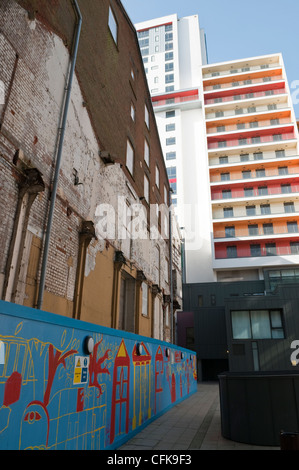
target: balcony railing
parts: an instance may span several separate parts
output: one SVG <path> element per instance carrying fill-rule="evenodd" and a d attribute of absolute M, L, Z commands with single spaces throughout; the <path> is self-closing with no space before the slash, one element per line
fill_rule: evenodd
<path fill-rule="evenodd" d="M 244 206 L 244 211 L 239 211 L 236 213 L 234 213 L 234 209 L 225 212 L 221 211 L 218 212 L 214 211 L 213 216 L 213 220 L 217 221 L 221 220 L 226 222 L 230 220 L 245 220 L 260 219 L 267 218 L 275 216 L 283 217 L 299 216 L 299 209 L 294 205 L 289 206 L 282 211 L 281 207 L 270 206 L 266 209 L 262 209 L 258 206 L 254 209 L 249 209 L 246 211 Z"/>
<path fill-rule="evenodd" d="M 278 62 L 274 64 L 268 64 L 252 66 L 248 66 L 240 68 L 240 67 L 233 70 L 224 70 L 217 72 L 208 73 L 204 73 L 204 68 L 203 71 L 203 78 L 204 80 L 208 78 L 215 78 L 219 76 L 222 76 L 239 73 L 245 73 L 258 71 L 263 70 L 269 70 L 281 67 L 281 66 Z"/>
<path fill-rule="evenodd" d="M 215 259 L 225 259 L 248 258 L 259 257 L 278 256 L 299 255 L 299 241 L 297 246 L 292 246 L 288 245 L 284 246 L 276 246 L 273 243 L 272 246 L 257 246 L 253 248 L 247 247 L 242 247 L 238 246 L 236 250 L 232 249 L 227 252 L 223 250 L 215 251 Z"/>
<path fill-rule="evenodd" d="M 246 146 L 259 144 L 277 142 L 291 140 L 295 138 L 294 133 L 286 133 L 282 134 L 266 135 L 242 139 L 234 139 L 221 141 L 213 142 L 208 143 L 208 150 L 222 148 L 242 146 Z"/>
<path fill-rule="evenodd" d="M 264 91 L 247 94 L 232 95 L 221 97 L 213 98 L 209 98 L 205 100 L 205 105 L 218 104 L 220 103 L 233 102 L 241 100 L 250 99 L 254 98 L 267 97 L 284 94 L 286 93 L 286 91 L 283 87 L 282 89 L 278 89 L 272 90 L 269 92 Z"/>
<path fill-rule="evenodd" d="M 288 107 L 287 101 L 282 101 L 284 102 L 279 103 L 256 106 L 252 107 L 251 105 L 248 109 L 248 105 L 243 108 L 231 109 L 220 110 L 213 112 L 206 112 L 206 120 L 213 120 L 217 119 L 221 120 L 227 118 L 238 116 L 239 117 L 243 115 L 247 117 L 248 114 L 253 115 L 258 115 L 262 113 L 273 113 L 278 112 L 281 110 L 289 110 L 289 105 Z"/>
<path fill-rule="evenodd" d="M 153 107 L 169 106 L 174 105 L 190 102 L 198 101 L 199 97 L 198 93 L 196 94 L 185 96 L 176 96 L 167 98 L 163 97 L 161 99 L 157 98 L 158 99 L 152 98 L 152 100 Z"/>
<path fill-rule="evenodd" d="M 207 132 L 209 134 L 218 134 L 231 131 L 233 132 L 236 131 L 252 130 L 253 129 L 273 126 L 278 125 L 291 124 L 292 120 L 289 118 L 282 118 L 278 119 L 271 119 L 259 121 L 254 121 L 241 124 L 228 125 L 208 127 Z"/>
<path fill-rule="evenodd" d="M 212 200 L 217 201 L 223 201 L 227 202 L 227 200 L 233 199 L 244 198 L 248 199 L 260 197 L 258 198 L 264 198 L 270 196 L 278 196 L 297 193 L 299 192 L 299 185 L 295 184 L 297 185 L 292 185 L 287 187 L 287 191 L 279 187 L 266 187 L 259 190 L 259 188 L 254 188 L 246 191 L 244 188 L 238 190 L 234 190 L 230 193 L 225 191 L 224 195 L 221 191 L 217 191 L 211 193 Z"/>
<path fill-rule="evenodd" d="M 221 173 L 211 174 L 210 177 L 210 183 L 219 183 L 221 184 L 227 182 L 228 185 L 230 181 L 231 182 L 236 183 L 240 182 L 244 183 L 245 179 L 247 184 L 249 179 L 254 184 L 256 179 L 260 180 L 267 180 L 269 183 L 269 179 L 277 180 L 278 176 L 284 178 L 284 177 L 299 178 L 299 165 L 294 166 L 284 167 L 282 174 L 278 168 L 268 168 L 262 173 L 258 173 L 259 170 L 245 170 L 245 172 L 248 171 L 248 173 L 242 174 L 241 170 L 239 171 L 231 171 L 229 174 L 229 179 L 225 180 L 221 179 Z"/>
<path fill-rule="evenodd" d="M 284 151 L 280 151 L 278 154 L 273 153 L 267 153 L 259 152 L 257 156 L 254 154 L 238 155 L 234 155 L 231 157 L 227 156 L 227 161 L 218 160 L 220 159 L 218 157 L 216 161 L 211 161 L 209 164 L 210 167 L 215 167 L 225 165 L 225 167 L 239 165 L 240 163 L 253 165 L 260 162 L 265 161 L 276 160 L 276 161 L 289 159 L 294 160 L 299 159 L 299 155 L 286 155 Z"/>
<path fill-rule="evenodd" d="M 283 79 L 282 75 L 276 75 L 278 76 L 274 76 L 263 78 L 251 79 L 235 81 L 223 83 L 220 84 L 215 86 L 210 85 L 204 87 L 204 92 L 212 91 L 221 89 L 225 89 L 239 86 L 254 85 L 254 84 L 267 83 L 273 81 L 278 81 Z"/>
<path fill-rule="evenodd" d="M 221 239 L 225 239 L 227 242 L 233 239 L 248 238 L 248 237 L 253 238 L 267 237 L 270 238 L 272 237 L 287 236 L 293 237 L 298 235 L 299 232 L 298 227 L 295 226 L 290 229 L 286 226 L 276 226 L 274 224 L 272 229 L 265 229 L 261 226 L 259 226 L 255 229 L 251 228 L 241 228 L 235 227 L 235 229 L 230 231 L 230 233 L 226 233 L 224 229 L 215 229 L 213 234 L 214 240 Z"/>

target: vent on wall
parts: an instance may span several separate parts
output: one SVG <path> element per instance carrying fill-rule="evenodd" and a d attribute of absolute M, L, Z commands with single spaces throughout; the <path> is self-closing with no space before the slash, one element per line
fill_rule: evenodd
<path fill-rule="evenodd" d="M 233 355 L 236 355 L 241 356 L 245 355 L 245 345 L 241 343 L 242 344 L 238 343 L 232 345 L 232 349 Z"/>

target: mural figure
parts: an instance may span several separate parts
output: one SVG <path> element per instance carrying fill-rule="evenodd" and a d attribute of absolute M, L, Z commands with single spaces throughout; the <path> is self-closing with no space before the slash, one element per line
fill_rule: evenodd
<path fill-rule="evenodd" d="M 103 337 L 99 342 L 95 344 L 93 352 L 90 357 L 89 374 L 89 387 L 93 386 L 97 388 L 101 396 L 102 392 L 101 386 L 98 381 L 98 374 L 111 374 L 107 366 L 103 367 L 103 364 L 109 357 L 110 350 L 105 351 L 104 356 L 97 359 L 99 346 L 103 340 Z"/>
<path fill-rule="evenodd" d="M 123 339 L 121 331 L 101 334 L 90 355 L 83 352 L 82 345 L 87 332 L 75 328 L 78 323 L 71 327 L 48 323 L 44 323 L 43 319 L 23 321 L 22 317 L 5 315 L 0 312 L 0 340 L 5 350 L 5 357 L 0 366 L 0 449 L 62 449 L 85 450 L 115 448 L 120 440 L 172 404 L 196 390 L 196 358 L 194 354 L 185 360 L 177 349 L 154 340 L 136 342 L 137 336 L 128 334 Z M 26 308 L 15 305 L 15 308 L 26 312 Z M 82 374 L 80 374 L 80 364 L 82 364 Z M 166 354 L 166 349 L 172 353 Z M 142 346 L 141 350 L 136 347 Z"/>
<path fill-rule="evenodd" d="M 110 431 L 110 444 L 112 444 L 116 434 L 119 435 L 122 433 L 128 433 L 129 427 L 129 398 L 130 386 L 129 388 L 130 380 L 130 358 L 127 351 L 124 340 L 122 340 L 115 359 L 114 368 L 112 394 L 111 414 Z"/>
<path fill-rule="evenodd" d="M 155 414 L 161 410 L 159 409 L 162 409 L 163 388 L 164 366 L 163 354 L 161 346 L 159 346 L 156 353 L 155 360 L 155 403 L 154 410 Z"/>
<path fill-rule="evenodd" d="M 149 419 L 151 416 L 150 393 L 151 384 L 150 383 L 150 376 L 151 356 L 148 349 L 144 343 L 145 342 L 140 343 L 142 353 L 138 355 L 136 344 L 134 345 L 132 357 L 134 369 L 134 395 L 133 428 L 134 430 L 137 425 L 141 425 L 145 419 Z M 137 410 L 138 412 L 138 421 L 137 418 Z"/>

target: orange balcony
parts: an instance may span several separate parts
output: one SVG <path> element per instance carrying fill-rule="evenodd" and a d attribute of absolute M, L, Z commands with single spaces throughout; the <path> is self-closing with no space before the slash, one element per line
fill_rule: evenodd
<path fill-rule="evenodd" d="M 204 92 L 214 91 L 217 89 L 225 89 L 240 86 L 252 85 L 264 83 L 266 82 L 265 79 L 267 79 L 267 82 L 283 80 L 283 75 L 282 77 L 281 73 L 270 77 L 269 76 L 258 78 L 250 79 L 250 78 L 242 76 L 236 77 L 234 75 L 234 80 L 226 81 L 217 80 L 217 82 L 214 81 L 213 84 L 204 86 Z M 217 86 L 217 88 L 214 87 Z"/>
<path fill-rule="evenodd" d="M 261 85 L 259 88 L 260 92 L 249 88 L 247 90 L 243 88 L 242 89 L 238 89 L 233 92 L 222 91 L 217 93 L 211 94 L 207 94 L 205 100 L 205 105 L 217 104 L 221 103 L 232 102 L 241 100 L 258 98 L 263 97 L 267 97 L 279 95 L 286 93 L 285 85 L 283 81 L 282 83 L 272 84 L 272 88 L 269 88 L 269 85 L 265 87 Z"/>
<path fill-rule="evenodd" d="M 288 236 L 292 237 L 298 234 L 299 229 L 298 226 L 298 218 L 294 217 L 290 217 L 287 219 L 275 219 L 269 223 L 269 219 L 260 220 L 247 223 L 225 224 L 223 223 L 214 225 L 213 235 L 214 239 L 224 239 L 228 241 L 233 238 L 235 239 L 251 237 L 249 238 L 271 237 Z"/>
<path fill-rule="evenodd" d="M 258 166 L 259 164 L 259 168 L 254 168 L 250 167 L 251 172 L 249 176 L 251 181 L 257 178 L 261 178 L 267 180 L 270 178 L 275 178 L 281 176 L 282 174 L 286 175 L 295 176 L 299 176 L 299 164 L 297 163 L 293 165 L 288 165 L 281 167 L 271 165 L 270 167 L 265 164 L 263 164 L 264 175 L 261 175 L 261 170 L 259 161 L 255 161 Z M 244 177 L 244 173 L 247 169 L 244 162 L 243 167 L 236 169 L 231 169 L 229 172 L 229 181 L 234 183 L 242 180 L 244 183 L 244 179 L 247 179 L 246 183 L 248 183 L 248 179 Z M 210 172 L 210 183 L 218 183 L 222 184 L 221 173 L 223 170 L 215 172 L 215 170 Z"/>
<path fill-rule="evenodd" d="M 231 83 L 233 77 L 233 81 L 239 81 L 259 79 L 262 80 L 266 77 L 271 77 L 272 80 L 277 80 L 277 77 L 282 77 L 282 67 L 277 64 L 277 65 L 272 68 L 257 69 L 253 69 L 246 71 L 241 71 L 238 73 L 231 74 L 229 70 L 225 72 L 226 71 L 222 71 L 219 75 L 210 76 L 208 77 L 204 75 L 203 80 L 203 86 L 205 87 L 212 86 L 216 84 L 221 84 L 225 85 L 227 83 Z"/>
<path fill-rule="evenodd" d="M 272 127 L 276 125 L 283 125 L 292 123 L 291 117 L 279 118 L 280 119 L 275 118 L 271 118 L 264 120 L 257 119 L 245 122 L 240 120 L 240 122 L 225 124 L 221 121 L 218 126 L 212 125 L 214 126 L 207 126 L 207 133 L 212 134 L 216 133 L 221 134 L 228 132 L 232 132 L 236 131 L 237 132 L 241 130 L 252 130 L 253 128 L 257 128 Z"/>

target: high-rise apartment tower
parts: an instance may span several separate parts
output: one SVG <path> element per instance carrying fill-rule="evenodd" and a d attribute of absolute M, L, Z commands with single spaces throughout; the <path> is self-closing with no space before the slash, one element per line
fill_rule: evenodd
<path fill-rule="evenodd" d="M 270 274 L 273 278 L 281 277 L 285 268 L 290 276 L 290 270 L 299 264 L 299 239 L 298 226 L 299 204 L 299 177 L 298 132 L 282 56 L 277 54 L 203 66 L 203 90 L 208 153 L 209 180 L 211 200 L 211 219 L 208 224 L 212 234 L 211 245 L 211 268 L 217 281 L 236 281 L 264 279 L 264 269 L 274 270 Z"/>
<path fill-rule="evenodd" d="M 178 19 L 175 15 L 140 23 L 136 26 L 170 182 L 174 191 L 173 200 L 180 225 L 184 228 L 186 240 L 186 283 L 264 279 L 263 270 L 270 267 L 278 268 L 276 275 L 282 277 L 278 269 L 299 264 L 299 236 L 298 232 L 299 190 L 298 130 L 282 56 L 277 54 L 214 64 L 207 64 L 205 36 L 199 25 L 198 17 L 194 16 Z"/>
<path fill-rule="evenodd" d="M 185 242 L 185 254 L 187 270 L 186 274 L 188 283 L 199 279 L 189 276 L 189 259 L 195 259 L 203 266 L 205 257 L 209 250 L 203 250 L 203 246 L 210 245 L 210 237 L 205 241 L 201 221 L 208 219 L 209 205 L 209 183 L 207 177 L 207 171 L 203 173 L 201 167 L 206 155 L 206 144 L 202 87 L 202 66 L 207 63 L 207 55 L 204 31 L 200 27 L 197 15 L 178 19 L 177 14 L 135 24 L 147 77 L 169 179 L 173 191 L 172 198 L 173 205 Z"/>
<path fill-rule="evenodd" d="M 287 369 L 291 367 L 289 359 L 290 331 L 298 332 L 299 326 L 296 315 L 299 303 L 296 285 L 299 281 L 299 166 L 298 129 L 282 55 L 279 53 L 213 64 L 207 63 L 204 35 L 195 16 L 181 19 L 172 16 L 136 25 L 169 178 L 174 190 L 173 198 L 177 205 L 177 215 L 180 225 L 185 228 L 186 244 L 186 276 L 184 284 L 184 311 L 178 315 L 178 336 L 182 345 L 194 348 L 197 352 L 199 378 L 211 380 L 224 370 L 238 371 Z"/>

